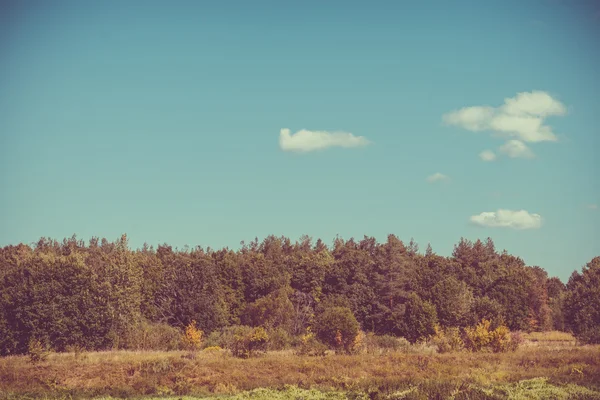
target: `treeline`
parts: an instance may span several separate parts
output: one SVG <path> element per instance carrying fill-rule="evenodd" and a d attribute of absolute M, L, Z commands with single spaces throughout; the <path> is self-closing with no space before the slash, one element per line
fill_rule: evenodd
<path fill-rule="evenodd" d="M 155 249 L 146 245 L 137 250 L 129 249 L 126 234 L 114 242 L 92 238 L 88 244 L 74 236 L 61 242 L 42 237 L 35 245 L 6 246 L 0 250 L 0 355 L 23 354 L 32 338 L 44 341 L 58 352 L 75 345 L 91 350 L 132 347 L 132 335 L 150 325 L 159 330 L 182 329 L 194 321 L 207 334 L 235 325 L 259 326 L 292 336 L 300 336 L 330 308 L 349 308 L 363 331 L 404 337 L 413 343 L 434 334 L 436 325 L 443 328 L 471 326 L 484 319 L 495 321 L 515 330 L 533 331 L 552 330 L 570 330 L 586 342 L 600 342 L 600 257 L 594 258 L 580 273 L 575 271 L 566 285 L 539 267 L 527 267 L 520 258 L 496 250 L 492 240 L 470 242 L 462 238 L 449 258 L 435 255 L 430 246 L 422 255 L 413 241 L 406 245 L 394 235 L 389 235 L 385 244 L 366 236 L 361 241 L 336 239 L 330 248 L 319 239 L 314 244 L 308 236 L 294 242 L 287 238 L 271 236 L 242 245 L 239 250 L 200 248 L 177 250 L 165 244 Z"/>

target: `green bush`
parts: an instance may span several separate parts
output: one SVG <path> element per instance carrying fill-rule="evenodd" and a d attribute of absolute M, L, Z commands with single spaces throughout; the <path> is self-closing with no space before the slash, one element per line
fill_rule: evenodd
<path fill-rule="evenodd" d="M 301 337 L 295 353 L 296 355 L 305 356 L 326 356 L 327 347 L 326 345 L 317 340 L 314 334 L 310 328 L 307 328 L 307 332 L 303 335 Z"/>
<path fill-rule="evenodd" d="M 238 326 L 234 328 L 232 337 L 228 347 L 232 351 L 233 356 L 241 358 L 247 358 L 266 352 L 269 340 L 269 336 L 264 328 L 260 327 L 253 328 L 248 326 Z"/>
<path fill-rule="evenodd" d="M 436 330 L 436 335 L 432 337 L 432 343 L 437 346 L 437 351 L 440 353 L 459 351 L 464 349 L 464 345 L 459 328 L 453 327 L 444 329 L 438 328 Z"/>
<path fill-rule="evenodd" d="M 122 338 L 123 347 L 130 350 L 157 350 L 166 351 L 177 350 L 181 348 L 181 330 L 164 323 L 154 323 L 147 321 L 143 321 L 135 326 L 130 327 Z"/>
<path fill-rule="evenodd" d="M 269 336 L 268 350 L 284 350 L 290 348 L 292 344 L 292 338 L 288 332 L 284 329 L 280 327 L 276 328 L 267 330 L 268 338 Z"/>
<path fill-rule="evenodd" d="M 322 313 L 317 316 L 314 329 L 317 337 L 321 341 L 337 351 L 348 353 L 352 352 L 355 345 L 355 341 L 359 333 L 359 324 L 350 309 L 346 307 L 332 307 L 325 309 Z"/>
<path fill-rule="evenodd" d="M 406 349 L 410 344 L 407 340 L 403 338 L 399 338 L 391 335 L 376 335 L 370 331 L 366 336 L 364 340 L 367 353 L 387 353 L 393 351 L 397 351 L 402 349 Z"/>

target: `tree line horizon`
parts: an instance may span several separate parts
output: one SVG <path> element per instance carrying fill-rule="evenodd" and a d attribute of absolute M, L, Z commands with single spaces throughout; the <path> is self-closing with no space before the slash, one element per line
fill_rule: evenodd
<path fill-rule="evenodd" d="M 90 350 L 132 348 L 131 336 L 142 324 L 182 329 L 193 321 L 207 334 L 240 325 L 259 327 L 291 337 L 303 334 L 329 309 L 343 307 L 349 309 L 364 331 L 380 335 L 394 335 L 415 342 L 434 335 L 436 327 L 465 327 L 486 319 L 519 331 L 571 330 L 582 342 L 600 342 L 600 257 L 595 257 L 580 271 L 574 270 L 566 284 L 538 266 L 527 266 L 523 260 L 504 251 L 498 252 L 492 239 L 470 241 L 461 237 L 450 256 L 437 256 L 429 246 L 423 254 L 412 239 L 407 245 L 391 233 L 383 243 L 365 235 L 362 240 L 335 238 L 331 247 L 306 235 L 293 242 L 288 237 L 269 235 L 261 241 L 242 242 L 238 250 L 195 247 L 178 249 L 166 244 L 130 249 L 126 233 L 113 242 L 93 236 L 87 244 L 74 235 L 61 241 L 42 237 L 37 243 L 10 245 L 0 248 L 0 355 L 24 354 L 31 339 L 41 340 L 59 352 L 71 346 L 80 346 Z"/>

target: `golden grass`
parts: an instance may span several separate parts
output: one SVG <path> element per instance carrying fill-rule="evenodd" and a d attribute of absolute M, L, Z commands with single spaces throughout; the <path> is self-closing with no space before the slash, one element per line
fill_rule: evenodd
<path fill-rule="evenodd" d="M 329 355 L 325 357 L 296 357 L 291 351 L 273 352 L 261 357 L 244 360 L 231 357 L 224 351 L 197 352 L 194 358 L 185 352 L 136 352 L 124 351 L 51 354 L 46 361 L 33 366 L 25 356 L 0 358 L 0 394 L 60 397 L 167 395 L 200 394 L 204 395 L 231 394 L 258 388 L 281 388 L 287 385 L 296 385 L 302 388 L 312 387 L 327 390 L 369 390 L 375 387 L 384 394 L 404 389 L 421 382 L 463 382 L 481 385 L 491 385 L 514 382 L 537 377 L 547 377 L 552 383 L 563 384 L 570 383 L 597 388 L 600 383 L 600 346 L 580 346 L 562 349 L 526 347 L 513 353 L 457 353 L 433 354 L 396 352 L 382 355 L 367 354 L 355 355 Z"/>
<path fill-rule="evenodd" d="M 539 332 L 523 333 L 522 335 L 525 340 L 533 342 L 560 342 L 576 344 L 576 339 L 571 333 L 559 331 L 549 331 L 547 332 Z"/>

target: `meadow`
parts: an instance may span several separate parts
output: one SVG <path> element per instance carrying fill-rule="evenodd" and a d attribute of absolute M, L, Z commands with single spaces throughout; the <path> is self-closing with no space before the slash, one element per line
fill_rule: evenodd
<path fill-rule="evenodd" d="M 232 357 L 227 350 L 212 349 L 197 351 L 123 351 L 52 353 L 43 361 L 32 363 L 28 356 L 8 356 L 0 359 L 0 397 L 4 399 L 159 398 L 292 399 L 447 399 L 537 399 L 600 399 L 600 345 L 578 346 L 569 334 L 557 332 L 524 334 L 525 342 L 515 352 L 499 353 L 462 351 L 439 354 L 431 344 L 410 345 L 396 350 L 376 349 L 353 355 L 329 353 L 321 357 L 298 356 L 292 350 L 274 351 L 247 359 Z"/>

